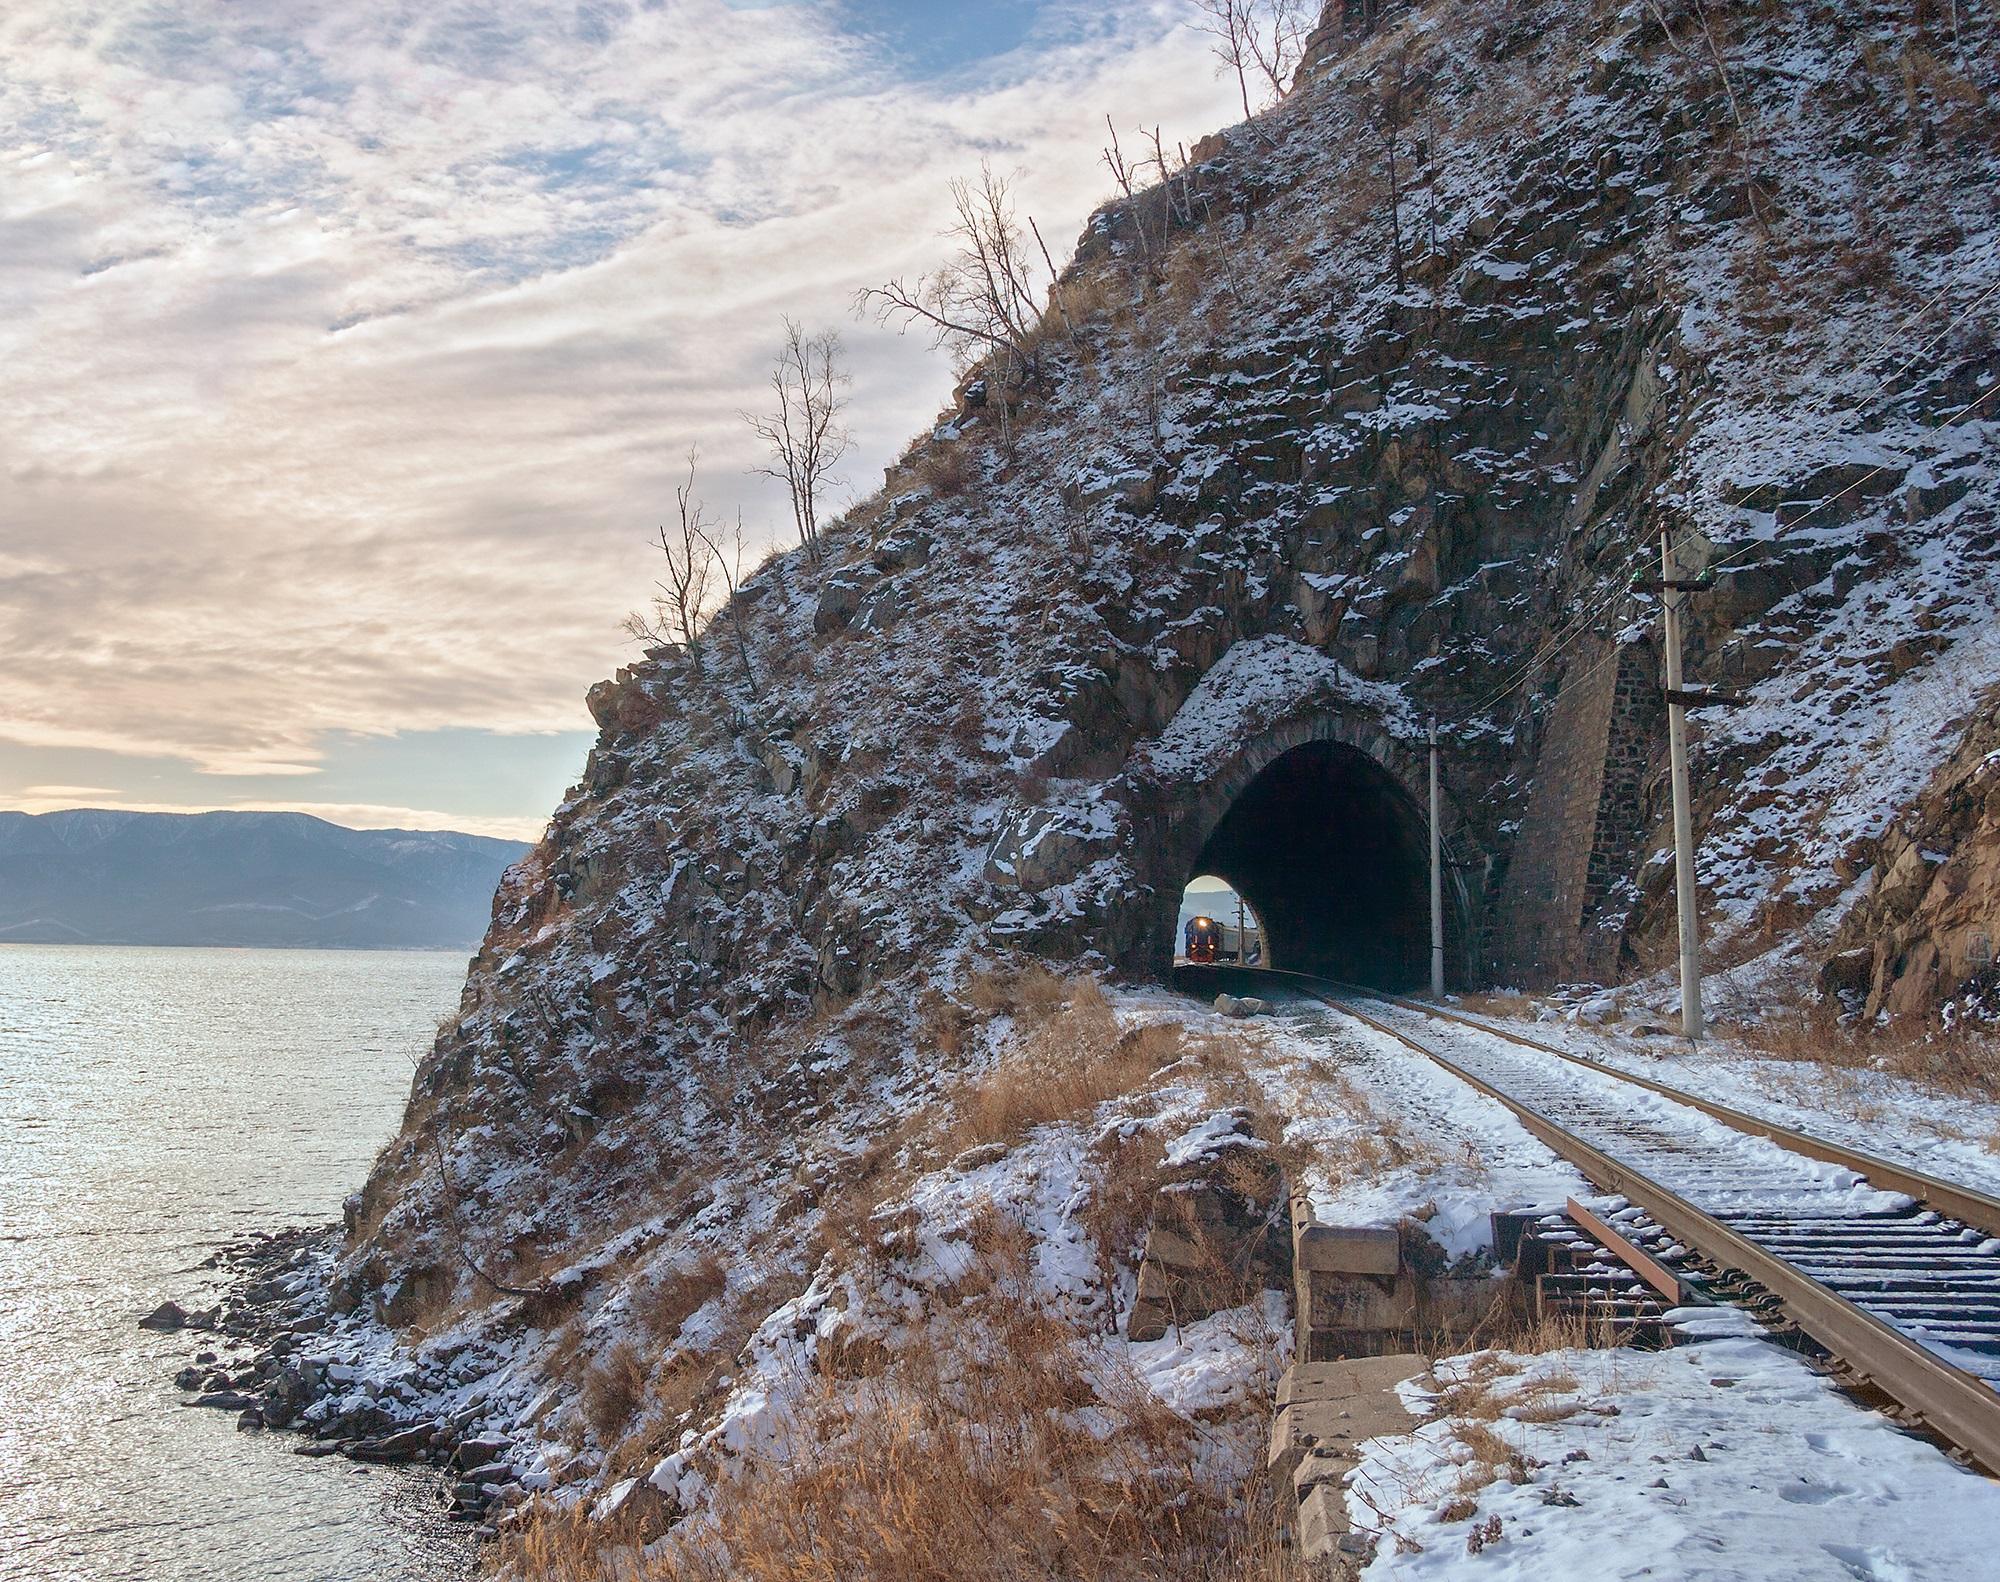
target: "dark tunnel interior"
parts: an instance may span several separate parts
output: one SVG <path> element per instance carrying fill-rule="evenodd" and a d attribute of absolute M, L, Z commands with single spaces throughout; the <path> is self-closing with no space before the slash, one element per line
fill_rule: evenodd
<path fill-rule="evenodd" d="M 1424 814 L 1385 770 L 1363 752 L 1339 743 L 1318 742 L 1290 750 L 1263 770 L 1234 802 L 1206 843 L 1194 871 L 1223 877 L 1254 907 L 1267 932 L 1268 965 L 1393 990 L 1415 989 L 1427 981 L 1429 949 L 1428 852 Z"/>

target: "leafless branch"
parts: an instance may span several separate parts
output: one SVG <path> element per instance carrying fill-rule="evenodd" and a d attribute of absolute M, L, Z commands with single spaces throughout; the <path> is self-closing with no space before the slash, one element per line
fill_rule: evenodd
<path fill-rule="evenodd" d="M 1254 116 L 1250 82 L 1260 81 L 1260 96 L 1266 104 L 1282 100 L 1289 93 L 1320 7 L 1312 0 L 1192 0 L 1199 17 L 1194 27 L 1213 38 L 1212 52 L 1237 82 L 1245 120 Z"/>
<path fill-rule="evenodd" d="M 899 278 L 856 294 L 856 312 L 872 314 L 879 322 L 922 325 L 931 332 L 935 344 L 948 346 L 968 365 L 983 355 L 999 355 L 1004 376 L 1027 378 L 1036 372 L 1036 329 L 1041 317 L 1034 273 L 1013 208 L 1009 181 L 983 162 L 978 180 L 952 182 L 954 221 L 943 235 L 956 245 L 952 255 L 940 268 L 909 283 Z"/>
<path fill-rule="evenodd" d="M 719 529 L 705 533 L 706 542 L 725 584 L 726 596 L 724 607 L 728 614 L 746 684 L 753 702 L 758 696 L 758 687 L 744 629 L 743 606 L 737 597 L 746 550 L 742 512 L 739 508 L 726 537 Z"/>
<path fill-rule="evenodd" d="M 626 618 L 626 629 L 636 638 L 674 648 L 685 655 L 700 674 L 702 629 L 708 610 L 713 558 L 705 507 L 694 495 L 699 449 L 691 447 L 687 457 L 688 479 L 676 487 L 676 518 L 659 526 L 655 537 L 667 565 L 664 579 L 656 582 L 651 612 L 634 612 Z"/>
<path fill-rule="evenodd" d="M 837 482 L 832 472 L 851 447 L 851 435 L 840 423 L 850 377 L 842 366 L 840 338 L 831 328 L 808 335 L 794 319 L 784 319 L 784 341 L 775 359 L 770 378 L 775 408 L 764 414 L 742 413 L 746 423 L 767 448 L 773 463 L 757 470 L 785 483 L 800 543 L 816 563 L 819 558 L 819 507 L 827 489 Z"/>

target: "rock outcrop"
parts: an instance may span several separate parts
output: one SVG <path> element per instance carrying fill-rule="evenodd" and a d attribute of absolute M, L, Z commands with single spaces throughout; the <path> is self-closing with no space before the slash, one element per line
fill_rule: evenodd
<path fill-rule="evenodd" d="M 1866 1014 L 1921 1015 L 1944 1003 L 1958 1016 L 2000 1016 L 2000 967 L 1995 964 L 1996 939 L 2000 939 L 2000 710 L 1991 700 L 1922 796 L 1874 844 L 1867 897 L 1847 918 L 1825 975 L 1828 988 L 1849 993 Z"/>

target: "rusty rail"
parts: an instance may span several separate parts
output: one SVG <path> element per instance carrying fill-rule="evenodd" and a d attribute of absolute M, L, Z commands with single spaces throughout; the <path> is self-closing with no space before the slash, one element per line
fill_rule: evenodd
<path fill-rule="evenodd" d="M 1322 989 L 1310 993 L 1431 1060 L 1508 1108 L 1530 1133 L 1577 1166 L 1592 1182 L 1637 1204 L 1670 1234 L 1717 1264 L 1747 1276 L 1779 1300 L 1792 1322 L 1843 1362 L 1857 1381 L 1872 1385 L 1939 1436 L 1959 1448 L 1989 1474 L 2000 1475 L 2000 1395 L 1978 1379 L 1952 1365 L 1671 1190 L 1628 1167 L 1551 1119 L 1391 1025 L 1354 1008 L 1347 1000 Z M 1579 1065 L 1615 1078 L 1621 1074 L 1577 1060 Z"/>
<path fill-rule="evenodd" d="M 1982 1231 L 1987 1236 L 2000 1236 L 2000 1199 L 1732 1108 L 1638 1074 L 1587 1059 L 1541 1041 L 1464 1014 L 1380 991 L 1358 991 L 1440 1020 L 1450 1021 L 1555 1057 L 1602 1076 L 1627 1081 L 1721 1121 L 1735 1129 L 1768 1140 L 1808 1157 L 1852 1169 L 1879 1188 L 1905 1193 L 1947 1217 Z"/>

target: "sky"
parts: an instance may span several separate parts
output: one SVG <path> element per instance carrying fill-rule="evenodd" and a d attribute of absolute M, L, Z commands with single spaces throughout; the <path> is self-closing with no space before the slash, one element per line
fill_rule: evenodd
<path fill-rule="evenodd" d="M 692 443 L 701 447 L 700 493 L 767 534 L 789 521 L 739 413 L 758 404 L 784 315 L 842 334 L 853 379 L 843 497 L 860 497 L 949 394 L 950 367 L 926 340 L 853 319 L 854 290 L 939 261 L 949 182 L 991 159 L 1058 247 L 1106 194 L 1103 117 L 1189 141 L 1231 120 L 1232 95 L 1181 0 L 1086 0 L 769 4 L 735 0 L 11 0 L 0 11 L 0 809 L 292 807 L 358 827 L 452 828 L 532 839 L 579 770 L 592 733 L 582 693 L 634 654 L 619 625 L 650 584 L 647 541 Z"/>

